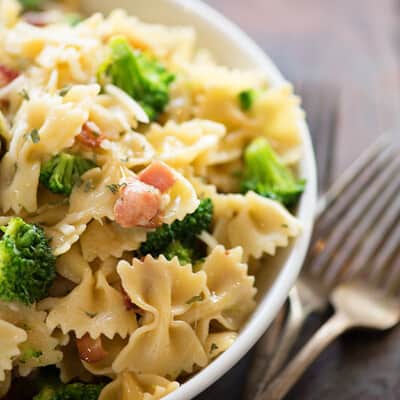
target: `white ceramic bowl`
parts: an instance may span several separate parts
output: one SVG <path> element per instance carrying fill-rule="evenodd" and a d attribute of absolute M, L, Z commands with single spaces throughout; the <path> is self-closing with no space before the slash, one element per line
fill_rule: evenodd
<path fill-rule="evenodd" d="M 268 270 L 257 276 L 257 284 L 259 291 L 257 308 L 241 331 L 240 335 L 231 347 L 208 366 L 184 384 L 179 389 L 167 396 L 164 400 L 187 400 L 193 398 L 213 383 L 237 363 L 251 348 L 266 330 L 284 302 L 300 271 L 310 239 L 316 202 L 316 172 L 314 154 L 308 129 L 303 120 L 299 120 L 304 142 L 304 155 L 299 168 L 300 175 L 307 179 L 307 186 L 298 208 L 297 215 L 303 226 L 302 235 L 287 249 L 279 252 L 277 257 L 273 258 L 274 266 L 268 265 Z M 185 25 L 192 26 L 197 30 L 199 38 L 198 43 L 200 47 L 208 48 L 221 63 L 233 67 L 259 69 L 265 71 L 273 85 L 281 85 L 284 79 L 274 64 L 254 42 L 236 26 L 214 10 L 198 0 L 82 0 L 83 11 L 90 13 L 98 11 L 107 13 L 115 8 L 122 8 L 146 21 L 172 25 Z"/>

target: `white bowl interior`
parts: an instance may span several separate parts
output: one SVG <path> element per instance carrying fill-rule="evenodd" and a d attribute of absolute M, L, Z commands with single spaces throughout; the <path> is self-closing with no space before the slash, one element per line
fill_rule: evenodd
<path fill-rule="evenodd" d="M 304 121 L 299 120 L 304 142 L 304 156 L 299 167 L 299 174 L 307 180 L 307 187 L 298 207 L 297 214 L 303 226 L 303 233 L 291 246 L 278 252 L 277 256 L 271 258 L 267 268 L 257 275 L 257 286 L 259 291 L 257 308 L 241 331 L 239 337 L 231 347 L 208 366 L 185 383 L 176 391 L 165 397 L 166 400 L 186 400 L 194 397 L 213 383 L 244 356 L 266 330 L 284 302 L 300 271 L 310 239 L 316 202 L 316 172 L 314 155 L 309 132 Z M 145 21 L 170 25 L 194 26 L 198 34 L 198 45 L 210 50 L 218 61 L 228 66 L 247 69 L 258 69 L 263 70 L 272 85 L 280 85 L 285 81 L 276 67 L 257 45 L 238 28 L 214 10 L 198 0 L 81 0 L 82 10 L 87 13 L 101 12 L 107 13 L 116 8 L 122 8 Z"/>

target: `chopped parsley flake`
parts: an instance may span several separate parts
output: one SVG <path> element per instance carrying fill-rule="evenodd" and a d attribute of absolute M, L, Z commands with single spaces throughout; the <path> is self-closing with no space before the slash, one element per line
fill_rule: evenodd
<path fill-rule="evenodd" d="M 39 142 L 40 142 L 40 137 L 38 129 L 34 128 L 30 133 L 29 132 L 26 136 L 31 138 L 32 142 L 35 144 Z"/>
<path fill-rule="evenodd" d="M 66 96 L 70 90 L 72 86 L 70 85 L 68 85 L 59 90 L 58 94 L 62 97 Z"/>
<path fill-rule="evenodd" d="M 31 100 L 30 99 L 30 97 L 26 89 L 25 88 L 23 89 L 18 93 L 21 97 L 27 101 Z"/>
<path fill-rule="evenodd" d="M 210 353 L 211 353 L 218 349 L 219 347 L 214 343 L 211 344 Z"/>
<path fill-rule="evenodd" d="M 97 313 L 93 313 L 86 311 L 83 312 L 90 318 L 95 318 L 97 315 Z"/>
<path fill-rule="evenodd" d="M 84 182 L 84 186 L 83 188 L 84 192 L 88 192 L 92 190 L 94 188 L 92 180 L 88 180 Z"/>
<path fill-rule="evenodd" d="M 120 188 L 125 187 L 127 185 L 125 182 L 120 184 L 115 184 L 115 183 L 107 185 L 107 188 L 114 194 L 118 193 Z"/>
<path fill-rule="evenodd" d="M 201 294 L 193 296 L 193 297 L 186 302 L 186 304 L 191 304 L 197 302 L 202 301 L 204 300 L 204 296 L 202 292 Z"/>

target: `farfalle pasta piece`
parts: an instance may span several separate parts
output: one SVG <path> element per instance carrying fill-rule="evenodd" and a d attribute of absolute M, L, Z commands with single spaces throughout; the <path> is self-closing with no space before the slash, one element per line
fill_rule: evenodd
<path fill-rule="evenodd" d="M 229 248 L 240 246 L 243 248 L 245 261 L 250 257 L 259 258 L 264 254 L 275 255 L 276 251 L 278 247 L 286 247 L 289 243 L 289 238 L 298 236 L 301 231 L 301 226 L 298 220 L 293 216 L 281 205 L 275 201 L 263 197 L 258 195 L 253 192 L 248 192 L 245 196 L 233 194 L 223 195 L 217 195 L 213 197 L 215 209 L 215 218 L 216 220 L 213 233 L 218 242 Z"/>
<path fill-rule="evenodd" d="M 52 299 L 52 306 L 49 312 L 46 322 L 50 330 L 60 328 L 63 333 L 74 332 L 77 338 L 82 338 L 87 332 L 94 340 L 102 335 L 111 339 L 117 334 L 123 338 L 135 330 L 137 326 L 136 317 L 135 313 L 127 309 L 124 302 L 123 294 L 111 286 L 101 270 L 94 273 L 88 267 L 83 274 L 82 280 L 78 286 L 73 289 L 71 293 L 62 298 Z"/>
<path fill-rule="evenodd" d="M 16 116 L 12 130 L 12 137 L 8 151 L 2 160 L 0 166 L 0 177 L 2 193 L 0 198 L 2 207 L 4 211 L 12 210 L 17 213 L 24 209 L 29 212 L 34 212 L 37 208 L 37 190 L 39 179 L 41 161 L 46 156 L 50 156 L 58 153 L 63 149 L 73 144 L 75 136 L 79 134 L 82 126 L 88 117 L 88 98 L 96 96 L 100 89 L 98 84 L 86 87 L 78 87 L 71 89 L 72 93 L 68 96 L 51 95 L 37 91 L 32 94 L 32 99 L 23 103 Z M 85 100 L 77 100 L 78 95 L 83 96 Z"/>
<path fill-rule="evenodd" d="M 250 70 L 245 71 L 216 64 L 212 58 L 208 57 L 203 57 L 199 58 L 199 53 L 193 63 L 181 65 L 185 73 L 185 78 L 189 83 L 191 88 L 195 95 L 199 96 L 204 93 L 212 92 L 213 89 L 222 89 L 229 93 L 229 97 L 235 96 L 242 91 L 251 88 L 262 90 L 266 88 L 266 81 L 264 75 L 258 71 Z M 218 121 L 218 118 L 210 118 L 211 120 Z M 218 113 L 218 109 L 214 109 L 213 112 Z"/>
<path fill-rule="evenodd" d="M 254 277 L 248 275 L 247 269 L 247 265 L 242 263 L 242 249 L 239 247 L 228 250 L 220 245 L 213 249 L 211 253 L 206 259 L 200 270 L 207 275 L 207 281 L 208 295 L 201 301 L 193 303 L 190 308 L 181 318 L 191 324 L 195 325 L 198 321 L 205 320 L 209 321 L 215 319 L 225 327 L 230 330 L 238 330 L 255 306 L 254 298 L 257 290 L 254 286 Z M 208 324 L 205 325 L 206 331 L 199 334 L 200 339 L 204 342 L 208 334 Z"/>
<path fill-rule="evenodd" d="M 0 388 L 1 386 L 1 382 L 5 380 L 7 371 L 10 371 L 12 368 L 14 358 L 20 355 L 20 350 L 19 345 L 27 340 L 27 336 L 26 332 L 22 329 L 4 320 L 0 320 Z"/>
<path fill-rule="evenodd" d="M 0 101 L 4 104 L 8 105 L 6 115 L 14 115 L 18 112 L 21 105 L 22 101 L 21 95 L 18 94 L 29 85 L 27 77 L 23 74 L 14 79 L 5 86 L 0 87 Z M 12 134 L 11 129 L 8 134 Z"/>
<path fill-rule="evenodd" d="M 207 353 L 210 359 L 213 359 L 228 349 L 234 342 L 238 336 L 237 332 L 228 331 L 226 332 L 212 333 L 208 335 L 205 344 L 206 353 Z"/>
<path fill-rule="evenodd" d="M 154 123 L 146 134 L 147 139 L 155 150 L 159 159 L 175 167 L 186 166 L 205 154 L 216 149 L 219 142 L 224 136 L 226 132 L 225 127 L 221 124 L 206 120 L 193 120 L 179 124 L 173 121 L 169 121 L 164 127 Z"/>
<path fill-rule="evenodd" d="M 115 222 L 105 222 L 101 223 L 95 220 L 90 223 L 81 237 L 80 242 L 82 253 L 85 259 L 90 262 L 97 258 L 104 260 L 111 256 L 119 258 L 121 257 L 124 251 L 132 251 L 138 249 L 141 243 L 146 240 L 147 230 L 143 228 L 123 228 Z"/>
<path fill-rule="evenodd" d="M 55 337 L 51 337 L 51 332 L 45 323 L 46 313 L 42 311 L 38 311 L 35 306 L 28 307 L 21 304 L 0 302 L 0 319 L 8 322 L 24 330 L 27 336 L 25 341 L 19 345 L 20 354 L 16 361 L 20 376 L 27 376 L 36 368 L 58 363 L 62 358 L 62 353 L 58 350 L 59 340 Z"/>
<path fill-rule="evenodd" d="M 195 365 L 204 366 L 207 362 L 207 357 L 203 348 L 191 326 L 184 321 L 175 320 L 176 317 L 182 314 L 190 307 L 192 303 L 207 291 L 204 272 L 193 273 L 191 265 L 181 266 L 176 258 L 169 262 L 162 256 L 157 259 L 148 256 L 142 261 L 134 259 L 131 266 L 127 261 L 121 261 L 118 266 L 118 271 L 124 289 L 130 298 L 133 304 L 144 310 L 146 322 L 131 335 L 129 342 L 114 361 L 113 368 L 117 373 L 126 370 L 175 377 L 183 371 L 190 373 Z"/>
<path fill-rule="evenodd" d="M 106 151 L 106 157 L 110 156 L 119 161 L 125 166 L 129 168 L 148 165 L 154 158 L 156 153 L 151 144 L 147 140 L 145 136 L 136 132 L 128 132 L 121 137 L 118 137 L 118 141 L 104 140 L 100 146 Z"/>
<path fill-rule="evenodd" d="M 48 226 L 56 225 L 58 223 L 64 218 L 68 211 L 69 205 L 68 199 L 57 200 L 51 199 L 45 199 L 51 196 L 44 196 L 45 198 L 43 202 L 40 195 L 46 193 L 46 195 L 50 192 L 39 187 L 38 194 L 38 207 L 35 213 L 29 215 L 25 217 L 25 220 L 30 223 Z"/>
<path fill-rule="evenodd" d="M 111 161 L 100 168 L 94 168 L 85 173 L 82 177 L 83 183 L 74 189 L 70 197 L 70 205 L 67 216 L 56 225 L 46 229 L 46 231 L 52 239 L 51 244 L 55 255 L 60 255 L 68 251 L 75 242 L 78 241 L 80 236 L 85 230 L 87 225 L 92 219 L 102 221 L 103 218 L 114 219 L 113 207 L 116 200 L 116 196 L 109 188 L 109 186 L 118 183 L 124 174 L 129 176 L 133 174 L 129 170 L 121 168 L 120 164 L 116 162 Z"/>
<path fill-rule="evenodd" d="M 203 176 L 207 176 L 209 175 L 207 167 L 214 166 L 218 166 L 239 161 L 241 161 L 243 154 L 243 150 L 248 140 L 242 132 L 235 131 L 228 134 L 224 137 L 212 151 L 205 153 L 198 158 L 194 163 L 195 168 L 197 173 Z M 235 171 L 242 170 L 241 166 Z"/>
<path fill-rule="evenodd" d="M 200 203 L 195 190 L 190 182 L 180 173 L 175 170 L 171 169 L 171 173 L 175 176 L 175 184 L 166 192 L 163 210 L 162 221 L 163 223 L 170 224 L 176 220 L 182 220 L 187 214 L 191 214 L 196 210 Z"/>
<path fill-rule="evenodd" d="M 121 35 L 125 36 L 134 48 L 147 51 L 164 60 L 172 64 L 188 60 L 192 58 L 196 38 L 194 30 L 189 27 L 169 27 L 157 24 L 152 24 L 144 23 L 137 18 L 132 16 L 128 16 L 126 12 L 122 10 L 114 10 L 105 21 L 99 24 L 99 30 L 101 35 L 106 39 L 116 35 Z"/>
<path fill-rule="evenodd" d="M 100 394 L 99 400 L 158 400 L 175 390 L 179 387 L 179 383 L 172 381 L 160 376 L 148 374 L 136 374 L 132 372 L 122 372 L 115 380 L 107 385 Z"/>
<path fill-rule="evenodd" d="M 84 276 L 86 270 L 90 268 L 89 264 L 82 255 L 79 244 L 74 244 L 68 252 L 58 257 L 56 261 L 57 273 L 63 277 L 77 284 L 81 282 Z"/>
<path fill-rule="evenodd" d="M 21 11 L 21 6 L 18 1 L 12 0 L 3 0 L 0 4 L 0 26 L 2 25 L 5 27 L 11 27 L 16 24 L 20 15 Z"/>
<path fill-rule="evenodd" d="M 0 111 L 0 132 L 3 139 L 7 141 L 7 144 L 11 139 L 11 131 L 9 122 L 7 120 L 1 110 Z"/>
<path fill-rule="evenodd" d="M 91 77 L 95 75 L 97 67 L 101 59 L 102 55 L 100 44 L 100 38 L 96 38 L 90 31 L 87 24 L 75 30 L 68 29 L 68 26 L 63 24 L 57 25 L 53 24 L 38 28 L 21 20 L 8 32 L 4 40 L 8 52 L 30 60 L 40 66 L 42 72 L 58 71 L 60 78 L 60 84 L 61 86 L 72 81 L 82 83 L 90 81 Z"/>

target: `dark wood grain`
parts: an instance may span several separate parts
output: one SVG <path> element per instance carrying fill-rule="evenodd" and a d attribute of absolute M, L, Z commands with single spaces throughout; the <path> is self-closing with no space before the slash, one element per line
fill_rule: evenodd
<path fill-rule="evenodd" d="M 372 141 L 382 132 L 388 130 L 400 133 L 400 0 L 208 0 L 207 2 L 233 20 L 257 41 L 274 60 L 289 80 L 295 82 L 297 91 L 305 97 L 304 105 L 310 116 L 310 122 L 318 161 L 320 186 L 324 187 L 336 176 Z M 397 349 L 400 342 L 400 328 L 390 332 L 377 334 L 358 332 L 349 333 L 336 342 L 322 354 L 288 396 L 286 400 L 400 400 L 399 356 Z M 251 354 L 198 399 L 204 400 L 225 399 L 240 400 Z M 311 319 L 297 345 L 302 344 L 327 316 Z M 335 135 L 330 135 L 329 130 L 334 131 Z"/>

